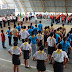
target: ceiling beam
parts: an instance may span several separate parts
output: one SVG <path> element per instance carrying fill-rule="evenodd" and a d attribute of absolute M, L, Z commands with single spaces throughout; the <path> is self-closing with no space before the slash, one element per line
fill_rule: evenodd
<path fill-rule="evenodd" d="M 17 0 L 13 0 L 17 7 L 17 8 L 19 12 L 19 7 L 18 9 L 19 5 L 18 3 Z"/>
<path fill-rule="evenodd" d="M 23 9 L 24 7 L 25 14 L 27 14 L 27 12 L 26 8 L 24 4 L 24 1 L 22 0 L 18 0 L 21 2 Z"/>
<path fill-rule="evenodd" d="M 45 12 L 44 2 L 45 1 L 41 0 L 42 8 L 43 8 L 43 12 Z"/>
<path fill-rule="evenodd" d="M 67 12 L 67 0 L 65 0 L 65 4 L 66 14 Z"/>
<path fill-rule="evenodd" d="M 8 4 L 6 0 L 2 0 L 3 4 L 7 4 L 7 10 L 9 6 L 8 5 Z"/>

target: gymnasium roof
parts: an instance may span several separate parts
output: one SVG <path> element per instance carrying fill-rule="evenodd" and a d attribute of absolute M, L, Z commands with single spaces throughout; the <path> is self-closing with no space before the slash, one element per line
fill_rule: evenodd
<path fill-rule="evenodd" d="M 24 12 L 24 11 L 27 12 L 33 11 L 38 12 L 47 12 L 45 11 L 50 12 L 67 12 L 71 13 L 72 11 L 72 0 L 0 0 L 4 3 L 2 4 L 6 4 L 8 9 L 15 9 L 17 13 L 18 12 L 21 12 L 19 11 Z"/>

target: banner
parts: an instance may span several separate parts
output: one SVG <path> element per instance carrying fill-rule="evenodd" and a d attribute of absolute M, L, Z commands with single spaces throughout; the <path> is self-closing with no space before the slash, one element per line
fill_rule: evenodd
<path fill-rule="evenodd" d="M 2 5 L 2 9 L 7 9 L 7 4 L 3 4 L 5 5 Z"/>

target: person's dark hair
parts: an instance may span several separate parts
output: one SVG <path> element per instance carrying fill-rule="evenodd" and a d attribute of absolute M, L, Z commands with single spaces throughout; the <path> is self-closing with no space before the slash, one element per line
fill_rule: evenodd
<path fill-rule="evenodd" d="M 64 26 L 64 24 L 61 25 Z"/>
<path fill-rule="evenodd" d="M 19 23 L 18 24 L 19 26 Z"/>
<path fill-rule="evenodd" d="M 41 23 L 41 21 L 38 22 Z"/>
<path fill-rule="evenodd" d="M 60 36 L 58 39 L 58 43 L 60 43 Z"/>
<path fill-rule="evenodd" d="M 13 45 L 16 46 L 17 46 L 17 43 L 15 41 Z"/>
<path fill-rule="evenodd" d="M 27 38 L 26 37 L 25 42 L 27 42 Z"/>
<path fill-rule="evenodd" d="M 0 31 L 3 33 L 3 30 Z"/>
<path fill-rule="evenodd" d="M 17 25 L 14 25 L 14 29 L 16 26 Z"/>
<path fill-rule="evenodd" d="M 56 30 L 54 30 L 54 33 L 56 33 Z"/>
<path fill-rule="evenodd" d="M 37 27 L 37 25 L 34 26 Z"/>
<path fill-rule="evenodd" d="M 39 49 L 41 52 L 44 48 L 44 46 L 42 44 Z"/>
<path fill-rule="evenodd" d="M 48 25 L 47 28 L 50 28 Z"/>
<path fill-rule="evenodd" d="M 61 28 L 57 28 L 57 31 L 61 30 L 59 29 Z"/>
<path fill-rule="evenodd" d="M 30 28 L 31 30 L 31 25 Z"/>
<path fill-rule="evenodd" d="M 67 37 L 69 37 L 69 33 L 68 32 Z"/>
<path fill-rule="evenodd" d="M 56 40 L 56 30 L 54 30 L 54 37 Z"/>
<path fill-rule="evenodd" d="M 33 30 L 31 36 L 35 34 L 35 32 Z"/>
<path fill-rule="evenodd" d="M 46 25 L 44 29 L 45 29 L 46 31 L 47 27 Z"/>
<path fill-rule="evenodd" d="M 7 28 L 10 30 L 10 27 Z"/>
<path fill-rule="evenodd" d="M 62 29 L 62 27 L 59 28 Z"/>
<path fill-rule="evenodd" d="M 28 30 L 30 27 L 31 26 L 28 26 Z"/>
<path fill-rule="evenodd" d="M 51 28 L 53 25 L 54 24 L 51 24 Z"/>
<path fill-rule="evenodd" d="M 39 33 L 41 33 L 40 29 L 38 32 Z"/>
<path fill-rule="evenodd" d="M 58 49 L 62 49 L 62 45 L 60 43 L 58 46 Z"/>
<path fill-rule="evenodd" d="M 53 31 L 52 33 L 50 33 L 51 38 L 54 34 Z"/>
<path fill-rule="evenodd" d="M 26 26 L 25 26 L 22 28 L 26 29 Z"/>
<path fill-rule="evenodd" d="M 67 37 L 64 37 L 63 39 L 64 43 L 67 39 Z"/>
<path fill-rule="evenodd" d="M 22 27 L 22 24 L 21 25 Z"/>
<path fill-rule="evenodd" d="M 33 23 L 29 24 L 32 25 L 32 24 Z"/>

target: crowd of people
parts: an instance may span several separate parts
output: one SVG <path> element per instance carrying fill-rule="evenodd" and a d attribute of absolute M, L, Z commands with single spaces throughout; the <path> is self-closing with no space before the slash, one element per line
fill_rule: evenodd
<path fill-rule="evenodd" d="M 71 15 L 65 14 L 61 13 L 63 14 L 53 15 L 50 16 L 51 22 L 52 23 L 56 22 L 57 25 L 59 23 L 62 22 L 62 24 L 71 24 L 72 22 L 71 23 L 72 19 L 72 13 Z"/>
<path fill-rule="evenodd" d="M 24 14 L 20 17 L 19 13 L 16 17 L 15 14 L 11 14 L 11 15 L 4 16 L 0 16 L 0 27 L 2 28 L 8 26 L 6 25 L 7 23 L 9 27 L 11 23 L 12 24 L 16 24 L 16 22 L 21 22 L 23 24 L 25 22 L 29 21 L 33 18 L 35 17 L 29 14 L 28 16 L 28 14 L 24 15 Z M 36 23 L 35 21 L 36 24 L 37 22 L 37 17 L 35 16 Z"/>
<path fill-rule="evenodd" d="M 69 61 L 69 57 L 72 45 L 72 27 L 71 29 L 67 34 L 66 32 L 66 28 L 65 28 L 63 23 L 62 26 L 56 29 L 54 27 L 52 23 L 51 26 L 45 26 L 45 29 L 42 23 L 41 22 L 40 20 L 38 26 L 37 23 L 34 27 L 31 22 L 30 26 L 28 26 L 28 29 L 24 24 L 24 27 L 21 23 L 21 25 L 18 23 L 17 27 L 15 23 L 14 26 L 15 27 L 11 29 L 9 26 L 8 29 L 6 33 L 8 36 L 9 41 L 7 42 L 9 42 L 9 46 L 12 46 L 8 51 L 9 54 L 12 55 L 12 62 L 14 65 L 14 72 L 16 72 L 16 68 L 17 68 L 17 72 L 19 72 L 19 66 L 21 63 L 20 61 L 22 53 L 23 51 L 23 56 L 25 67 L 25 68 L 29 68 L 30 67 L 29 64 L 29 59 L 31 55 L 32 60 L 38 61 L 37 62 L 37 68 L 38 72 L 44 72 L 46 69 L 46 62 L 49 61 L 49 64 L 52 64 L 54 69 L 54 72 L 63 72 L 63 70 L 68 62 Z M 7 48 L 5 46 L 5 35 L 3 30 L 1 30 L 1 34 L 2 46 L 3 48 Z M 18 47 L 18 38 L 21 42 L 22 40 L 22 43 L 20 47 Z M 14 41 L 13 46 L 12 44 L 12 36 Z M 45 53 L 46 49 L 48 53 L 48 54 Z"/>
<path fill-rule="evenodd" d="M 54 23 L 59 24 L 57 23 L 67 24 L 71 24 L 72 22 L 72 13 L 71 15 L 65 14 L 61 13 L 63 14 L 36 14 L 37 18 L 40 19 L 49 19 L 49 22 L 51 19 L 51 24 Z"/>

